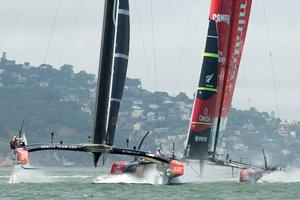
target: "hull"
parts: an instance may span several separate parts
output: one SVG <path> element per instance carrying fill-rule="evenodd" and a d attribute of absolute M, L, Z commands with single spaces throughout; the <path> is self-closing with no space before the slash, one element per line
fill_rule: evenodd
<path fill-rule="evenodd" d="M 123 161 L 113 162 L 111 167 L 110 174 L 112 176 L 118 176 L 120 177 L 124 175 L 135 179 L 139 182 L 142 181 L 146 183 L 155 184 L 168 184 L 177 183 L 177 177 L 178 177 L 184 174 L 184 164 L 176 161 L 172 161 L 167 164 L 158 164 L 148 161 L 140 160 L 138 161 L 131 161 L 133 162 Z"/>
<path fill-rule="evenodd" d="M 259 181 L 264 177 L 271 174 L 271 173 L 275 172 L 284 171 L 284 168 L 270 168 L 267 170 L 262 169 L 258 168 L 249 168 L 245 169 L 241 169 L 240 171 L 239 180 L 241 182 L 251 182 L 251 183 Z"/>
<path fill-rule="evenodd" d="M 9 183 L 14 183 L 16 179 L 16 175 L 15 168 L 17 166 L 22 166 L 27 164 L 28 162 L 28 151 L 23 147 L 19 147 L 17 148 L 12 150 L 12 160 L 11 173 L 9 181 Z"/>
<path fill-rule="evenodd" d="M 248 168 L 246 169 L 240 169 L 239 181 L 242 182 L 254 182 L 258 181 L 261 177 L 262 178 L 265 173 L 266 173 L 268 172 L 261 169 L 253 168 Z"/>
<path fill-rule="evenodd" d="M 28 150 L 27 152 L 26 148 L 20 147 L 22 148 L 17 148 L 12 151 L 12 155 L 13 165 L 24 165 L 28 163 Z"/>

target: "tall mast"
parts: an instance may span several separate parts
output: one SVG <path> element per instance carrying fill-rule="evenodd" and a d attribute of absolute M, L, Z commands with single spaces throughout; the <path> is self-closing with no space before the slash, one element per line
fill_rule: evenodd
<path fill-rule="evenodd" d="M 114 141 L 117 124 L 120 107 L 121 102 L 126 78 L 128 61 L 129 50 L 130 32 L 129 6 L 128 0 L 119 0 L 119 4 L 117 21 L 116 42 L 114 58 L 114 65 L 113 70 L 114 68 L 113 76 L 111 97 L 110 102 L 110 106 L 107 131 L 107 136 L 106 143 L 109 145 L 113 145 Z"/>
<path fill-rule="evenodd" d="M 105 0 L 103 21 L 102 34 L 101 46 L 99 66 L 98 75 L 97 87 L 96 100 L 95 104 L 96 104 L 94 123 L 93 144 L 104 144 L 106 137 L 106 130 L 108 109 L 110 88 L 111 76 L 113 55 L 114 45 L 115 29 L 116 9 L 117 0 Z M 101 153 L 94 153 L 94 161 L 95 167 L 101 155 Z"/>

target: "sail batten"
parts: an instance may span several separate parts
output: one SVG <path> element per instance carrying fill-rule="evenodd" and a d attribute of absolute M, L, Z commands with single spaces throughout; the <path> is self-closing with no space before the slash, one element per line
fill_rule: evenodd
<path fill-rule="evenodd" d="M 115 54 L 115 58 L 121 58 L 129 60 L 128 59 L 128 55 L 127 54 L 117 53 Z"/>

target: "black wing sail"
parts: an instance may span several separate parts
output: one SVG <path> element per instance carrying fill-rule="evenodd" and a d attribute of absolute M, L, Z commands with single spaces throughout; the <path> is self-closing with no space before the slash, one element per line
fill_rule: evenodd
<path fill-rule="evenodd" d="M 117 0 L 105 0 L 104 10 L 103 23 L 102 36 L 100 56 L 97 87 L 96 100 L 95 104 L 96 104 L 94 124 L 93 143 L 96 144 L 104 144 L 106 137 L 106 132 L 107 118 L 109 99 L 110 88 L 112 65 L 114 45 L 115 29 L 116 10 Z M 101 154 L 102 153 L 94 153 L 94 163 L 96 167 L 96 165 Z"/>
<path fill-rule="evenodd" d="M 129 49 L 130 33 L 129 4 L 128 0 L 119 0 L 119 5 L 117 21 L 116 42 L 115 52 L 114 57 L 114 67 L 111 96 L 110 103 L 110 108 L 108 122 L 107 137 L 106 141 L 108 145 L 113 145 L 114 141 L 119 112 L 126 78 L 128 61 Z"/>
<path fill-rule="evenodd" d="M 194 104 L 192 118 L 190 124 L 189 132 L 185 152 L 185 158 L 190 159 L 199 159 L 201 160 L 206 159 L 210 146 L 212 142 L 211 132 L 213 127 L 212 121 L 214 113 L 214 106 L 216 102 L 217 87 L 218 61 L 218 37 L 216 23 L 214 20 L 210 20 L 209 25 L 208 32 L 202 66 L 201 73 Z"/>

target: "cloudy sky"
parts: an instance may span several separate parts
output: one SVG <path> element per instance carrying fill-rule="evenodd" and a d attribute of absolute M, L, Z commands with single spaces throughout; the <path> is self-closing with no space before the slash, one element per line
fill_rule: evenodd
<path fill-rule="evenodd" d="M 130 0 L 131 18 L 131 44 L 128 76 L 132 78 L 140 78 L 145 89 L 167 91 L 172 96 L 184 91 L 191 97 L 198 83 L 207 26 L 208 13 L 210 4 L 210 0 Z M 6 51 L 9 59 L 15 59 L 19 64 L 29 60 L 33 66 L 37 66 L 44 62 L 58 67 L 65 63 L 73 65 L 76 72 L 82 70 L 96 74 L 98 67 L 103 9 L 104 0 L 0 0 L 0 51 Z M 297 61 L 300 43 L 300 27 L 298 9 L 300 2 L 296 0 L 253 0 L 250 22 L 233 102 L 234 107 L 246 109 L 253 105 L 261 111 L 275 111 L 280 117 L 300 120 L 300 82 L 299 75 L 300 71 Z M 272 60 L 270 57 L 269 48 L 272 53 Z M 278 97 L 278 105 L 276 101 L 276 93 Z M 54 25 L 55 15 L 57 20 Z"/>

